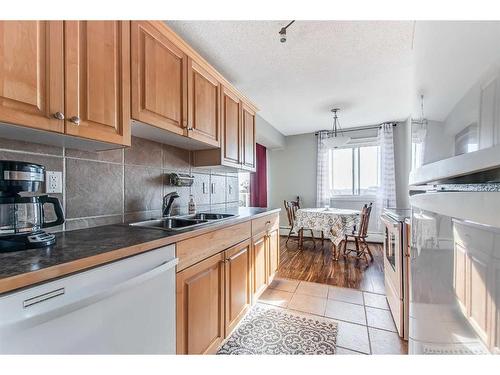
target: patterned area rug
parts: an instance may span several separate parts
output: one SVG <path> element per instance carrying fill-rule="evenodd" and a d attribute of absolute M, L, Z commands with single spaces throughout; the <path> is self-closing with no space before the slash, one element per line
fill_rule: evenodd
<path fill-rule="evenodd" d="M 293 313 L 287 310 L 261 304 L 256 304 L 220 348 L 216 354 L 336 354 L 337 323 L 329 319 L 314 316 L 309 314 Z"/>

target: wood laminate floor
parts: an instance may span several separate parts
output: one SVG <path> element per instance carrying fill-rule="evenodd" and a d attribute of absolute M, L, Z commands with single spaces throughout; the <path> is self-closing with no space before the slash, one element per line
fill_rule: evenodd
<path fill-rule="evenodd" d="M 297 239 L 292 236 L 286 245 L 286 236 L 280 236 L 280 264 L 277 277 L 308 281 L 342 287 L 351 288 L 374 293 L 385 294 L 383 266 L 383 248 L 381 244 L 372 243 L 368 244 L 374 256 L 374 261 L 368 264 L 363 260 L 357 260 L 352 257 L 345 258 L 342 255 L 338 261 L 334 261 L 331 250 L 331 241 L 325 240 L 322 246 L 321 240 L 315 239 L 315 247 L 312 240 L 305 238 L 303 249 L 298 249 Z M 349 243 L 349 247 L 355 246 L 353 243 Z"/>

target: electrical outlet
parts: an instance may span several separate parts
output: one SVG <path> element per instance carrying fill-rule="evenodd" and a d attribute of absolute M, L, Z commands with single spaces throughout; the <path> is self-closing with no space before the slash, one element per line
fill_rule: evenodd
<path fill-rule="evenodd" d="M 62 172 L 56 171 L 46 171 L 46 193 L 62 193 Z"/>

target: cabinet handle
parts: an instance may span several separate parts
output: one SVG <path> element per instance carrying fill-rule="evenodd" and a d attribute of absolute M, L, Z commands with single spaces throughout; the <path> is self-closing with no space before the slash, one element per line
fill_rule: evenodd
<path fill-rule="evenodd" d="M 60 120 L 64 120 L 65 118 L 64 114 L 63 113 L 58 111 L 59 112 L 54 113 L 53 116 L 56 119 Z"/>
<path fill-rule="evenodd" d="M 215 194 L 215 183 L 211 183 L 211 193 L 214 194 Z"/>
<path fill-rule="evenodd" d="M 74 123 L 76 125 L 80 125 L 81 120 L 80 117 L 76 116 L 72 116 L 70 119 L 70 122 Z"/>

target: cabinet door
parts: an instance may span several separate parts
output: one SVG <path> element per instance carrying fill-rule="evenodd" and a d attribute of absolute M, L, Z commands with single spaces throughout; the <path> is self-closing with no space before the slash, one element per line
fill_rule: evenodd
<path fill-rule="evenodd" d="M 202 354 L 215 352 L 224 337 L 224 254 L 220 253 L 182 271 L 177 274 L 177 354 Z"/>
<path fill-rule="evenodd" d="M 35 128 L 57 132 L 64 133 L 64 120 L 54 117 L 57 112 L 64 113 L 64 70 L 63 21 L 0 21 L 0 121 Z"/>
<path fill-rule="evenodd" d="M 489 314 L 490 303 L 489 288 L 489 273 L 489 260 L 478 251 L 473 252 L 469 252 L 467 284 L 468 288 L 468 311 L 469 319 L 476 331 L 484 341 L 488 341 L 488 336 L 490 327 Z"/>
<path fill-rule="evenodd" d="M 222 90 L 222 137 L 223 135 L 222 141 L 223 163 L 227 165 L 232 165 L 238 167 L 240 166 L 241 125 L 240 127 L 241 120 L 240 115 L 240 101 L 238 97 L 227 88 L 223 87 Z"/>
<path fill-rule="evenodd" d="M 255 150 L 256 141 L 255 140 L 255 116 L 254 112 L 247 108 L 243 104 L 242 115 L 242 133 L 243 137 L 242 142 L 242 158 L 243 166 L 250 170 L 255 170 L 256 163 Z"/>
<path fill-rule="evenodd" d="M 66 113 L 66 133 L 73 135 L 110 143 L 130 145 L 130 23 L 126 21 L 65 21 L 65 62 L 66 72 L 65 85 Z"/>
<path fill-rule="evenodd" d="M 132 115 L 133 119 L 182 135 L 187 135 L 187 84 L 187 56 L 159 30 L 149 22 L 132 21 L 131 46 L 132 66 L 131 70 L 132 82 Z"/>
<path fill-rule="evenodd" d="M 250 267 L 250 255 L 251 241 L 247 240 L 226 251 L 225 260 L 225 283 L 226 287 L 225 292 L 225 332 L 226 336 L 231 332 L 247 311 L 251 303 Z"/>
<path fill-rule="evenodd" d="M 189 137 L 198 140 L 216 147 L 220 146 L 219 108 L 220 92 L 220 85 L 216 78 L 214 77 L 193 60 L 189 58 L 188 79 L 188 91 L 189 95 L 188 102 L 188 133 Z"/>
<path fill-rule="evenodd" d="M 258 299 L 260 295 L 266 288 L 268 284 L 268 259 L 266 242 L 267 240 L 267 235 L 261 235 L 263 236 L 258 236 L 253 240 L 252 253 L 252 299 L 254 301 Z"/>
<path fill-rule="evenodd" d="M 496 354 L 500 354 L 500 259 L 495 258 L 492 263 L 493 263 L 492 278 L 492 291 L 491 293 L 493 297 L 491 320 L 492 318 L 491 337 L 491 344 L 490 344 L 492 352 Z"/>
<path fill-rule="evenodd" d="M 467 255 L 466 251 L 461 244 L 455 243 L 454 256 L 454 285 L 455 293 L 457 297 L 458 301 L 463 309 L 465 309 L 467 304 L 466 299 L 466 289 L 467 281 L 466 283 L 467 276 L 466 272 L 467 262 Z"/>
<path fill-rule="evenodd" d="M 279 230 L 277 229 L 270 232 L 267 238 L 268 243 L 269 263 L 269 283 L 273 279 L 278 269 L 279 265 Z"/>

